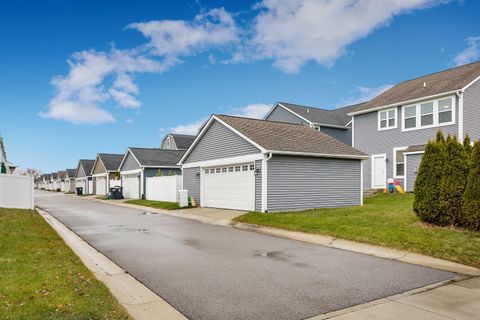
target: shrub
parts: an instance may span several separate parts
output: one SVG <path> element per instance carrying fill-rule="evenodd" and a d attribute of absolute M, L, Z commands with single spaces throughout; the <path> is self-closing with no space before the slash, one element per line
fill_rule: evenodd
<path fill-rule="evenodd" d="M 440 181 L 440 205 L 441 213 L 436 222 L 441 225 L 459 225 L 462 207 L 462 199 L 466 184 L 468 172 L 468 163 L 465 149 L 461 143 L 459 143 L 455 136 L 450 136 L 449 134 L 445 147 L 445 161 L 443 167 L 442 177 Z"/>
<path fill-rule="evenodd" d="M 473 147 L 469 163 L 470 167 L 465 190 L 463 197 L 463 205 L 461 219 L 461 225 L 470 229 L 480 231 L 480 142 L 476 141 Z"/>
<path fill-rule="evenodd" d="M 413 209 L 422 221 L 433 223 L 438 221 L 440 213 L 439 201 L 440 193 L 440 187 L 438 182 L 441 180 L 443 169 L 443 164 L 445 157 L 443 143 L 443 135 L 437 133 L 437 138 L 435 142 L 430 141 L 427 145 L 420 165 L 414 187 L 414 198 Z"/>

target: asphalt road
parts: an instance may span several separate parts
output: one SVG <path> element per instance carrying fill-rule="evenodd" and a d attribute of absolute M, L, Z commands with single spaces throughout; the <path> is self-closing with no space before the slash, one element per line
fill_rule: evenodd
<path fill-rule="evenodd" d="M 208 225 L 194 221 L 158 214 L 146 214 L 140 210 L 118 207 L 64 195 L 42 192 L 37 192 L 36 204 L 45 209 L 89 243 L 115 262 L 190 319 L 302 319 L 374 300 L 452 278 L 454 274 L 376 257 L 230 228 Z"/>

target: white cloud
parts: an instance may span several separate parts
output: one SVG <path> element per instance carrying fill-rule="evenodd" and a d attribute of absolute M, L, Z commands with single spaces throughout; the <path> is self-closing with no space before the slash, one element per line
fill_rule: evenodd
<path fill-rule="evenodd" d="M 128 124 L 133 124 L 134 122 L 134 120 L 130 118 L 128 119 L 127 119 L 124 121 Z"/>
<path fill-rule="evenodd" d="M 254 48 L 253 57 L 257 59 L 273 59 L 276 67 L 287 73 L 297 73 L 304 64 L 309 61 L 314 61 L 321 65 L 330 66 L 341 56 L 346 52 L 348 45 L 364 37 L 381 27 L 386 25 L 396 16 L 412 10 L 420 9 L 446 2 L 446 0 L 339 0 L 332 1 L 326 0 L 265 0 L 257 7 L 261 10 L 254 23 L 254 35 L 252 41 Z"/>
<path fill-rule="evenodd" d="M 337 106 L 345 106 L 352 105 L 368 101 L 372 99 L 382 93 L 393 87 L 393 85 L 389 84 L 386 84 L 375 87 L 356 86 L 356 93 L 354 97 L 350 97 L 343 100 Z"/>
<path fill-rule="evenodd" d="M 478 37 L 468 37 L 466 40 L 468 46 L 462 51 L 453 59 L 453 63 L 457 66 L 463 65 L 477 60 L 480 59 L 480 37 L 476 36 Z"/>
<path fill-rule="evenodd" d="M 259 103 L 251 104 L 243 107 L 230 109 L 227 113 L 229 115 L 245 117 L 260 119 L 263 118 L 271 107 L 271 105 Z M 196 135 L 199 129 L 208 120 L 208 116 L 201 119 L 187 124 L 183 124 L 170 128 L 169 132 L 181 134 L 185 134 Z M 165 130 L 161 127 L 162 132 Z"/>

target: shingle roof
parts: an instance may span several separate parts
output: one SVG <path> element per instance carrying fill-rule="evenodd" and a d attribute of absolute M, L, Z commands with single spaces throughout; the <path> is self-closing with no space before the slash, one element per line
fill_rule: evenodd
<path fill-rule="evenodd" d="M 85 174 L 87 177 L 91 175 L 91 173 L 95 160 L 80 159 L 80 162 L 85 172 Z"/>
<path fill-rule="evenodd" d="M 115 154 L 99 153 L 98 156 L 99 156 L 107 171 L 117 171 L 119 167 L 124 155 L 122 154 Z"/>
<path fill-rule="evenodd" d="M 66 174 L 66 172 L 64 171 L 58 171 L 57 174 L 58 179 L 64 179 Z"/>
<path fill-rule="evenodd" d="M 142 166 L 160 167 L 169 166 L 176 167 L 178 162 L 185 152 L 184 150 L 169 150 L 154 148 L 137 148 L 131 147 L 129 149 Z"/>
<path fill-rule="evenodd" d="M 461 89 L 480 76 L 480 61 L 457 67 L 417 78 L 405 81 L 398 84 L 367 102 L 357 107 L 353 112 L 365 111 L 379 107 L 386 106 L 407 101 L 444 93 L 459 90 Z"/>
<path fill-rule="evenodd" d="M 70 178 L 71 178 L 75 177 L 76 173 L 76 169 L 66 169 L 66 176 Z"/>
<path fill-rule="evenodd" d="M 424 151 L 426 146 L 427 145 L 424 144 L 420 145 L 412 145 L 406 148 L 404 152 L 411 152 Z"/>
<path fill-rule="evenodd" d="M 313 123 L 325 124 L 329 125 L 340 126 L 346 126 L 351 120 L 351 116 L 348 116 L 347 114 L 361 105 L 362 104 L 357 104 L 340 108 L 334 109 L 324 109 L 283 102 L 277 102 L 281 105 L 297 114 L 302 117 Z"/>
<path fill-rule="evenodd" d="M 172 136 L 178 149 L 180 149 L 184 150 L 188 149 L 195 139 L 196 136 L 192 135 L 174 134 L 173 133 L 168 135 Z"/>
<path fill-rule="evenodd" d="M 58 179 L 57 178 L 57 173 L 52 173 L 51 175 L 51 179 L 54 180 Z"/>
<path fill-rule="evenodd" d="M 47 181 L 51 179 L 51 174 L 44 174 L 44 180 Z"/>
<path fill-rule="evenodd" d="M 294 124 L 282 122 L 262 120 L 222 115 L 217 115 L 217 117 L 264 148 L 269 151 L 284 151 L 330 155 L 360 156 L 361 157 L 366 156 L 366 154 L 346 144 L 323 133 L 300 124 Z"/>

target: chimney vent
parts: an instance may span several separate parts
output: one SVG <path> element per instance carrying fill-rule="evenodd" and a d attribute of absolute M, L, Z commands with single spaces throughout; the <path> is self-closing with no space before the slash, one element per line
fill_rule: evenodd
<path fill-rule="evenodd" d="M 423 88 L 426 88 L 427 84 L 425 80 L 423 83 Z"/>
<path fill-rule="evenodd" d="M 309 113 L 309 108 L 307 108 L 307 113 Z"/>

